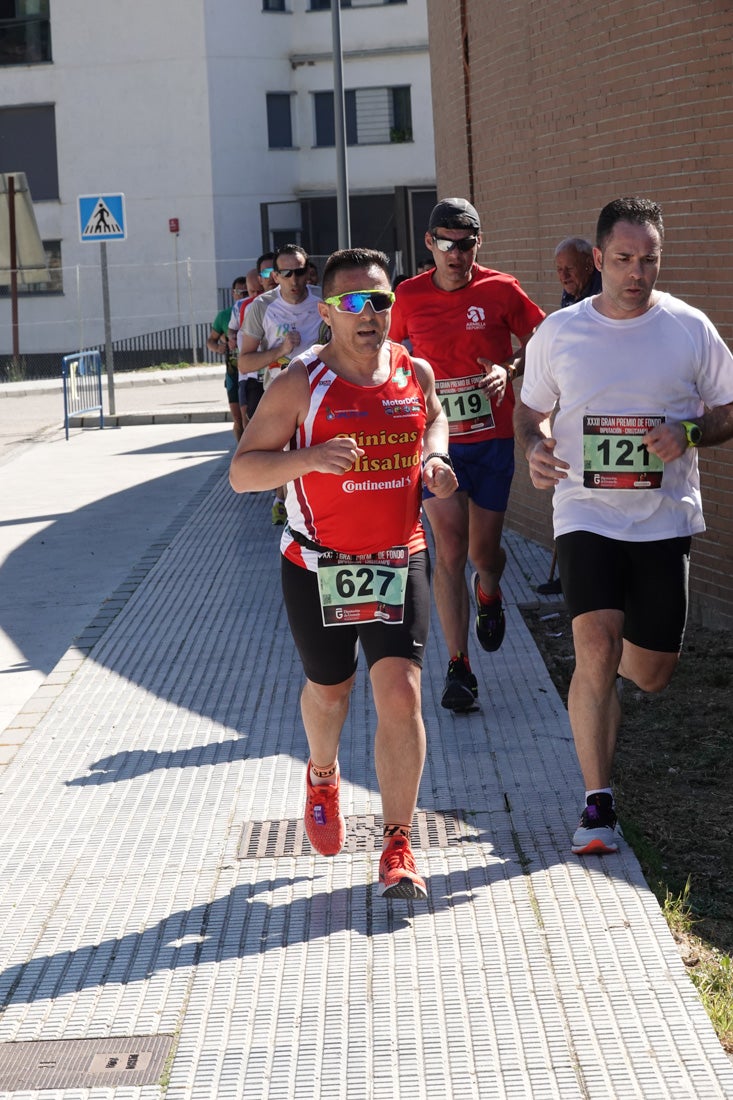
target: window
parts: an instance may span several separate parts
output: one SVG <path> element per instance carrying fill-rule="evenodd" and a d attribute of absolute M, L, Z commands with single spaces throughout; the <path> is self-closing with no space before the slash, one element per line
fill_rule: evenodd
<path fill-rule="evenodd" d="M 359 145 L 412 142 L 412 129 L 410 86 L 398 86 L 391 88 L 370 88 L 345 90 L 346 131 L 347 145 Z M 316 92 L 314 96 L 314 112 L 315 146 L 320 147 L 334 146 L 335 140 L 333 92 Z"/>
<path fill-rule="evenodd" d="M 262 0 L 262 12 L 286 12 L 285 0 Z"/>
<path fill-rule="evenodd" d="M 333 147 L 335 143 L 335 122 L 333 92 L 316 92 L 314 96 L 315 122 L 315 145 L 319 147 Z M 349 146 L 357 143 L 356 93 L 352 90 L 345 90 L 346 139 Z"/>
<path fill-rule="evenodd" d="M 49 0 L 0 0 L 0 65 L 27 64 L 51 62 L 51 45 L 49 7 Z"/>
<path fill-rule="evenodd" d="M 409 86 L 399 86 L 391 89 L 392 97 L 392 120 L 390 132 L 390 141 L 394 143 L 411 142 L 413 139 L 411 109 L 411 95 Z"/>
<path fill-rule="evenodd" d="M 49 104 L 40 105 L 0 108 L 0 172 L 25 171 L 33 200 L 38 201 L 58 199 L 59 195 L 54 105 Z"/>
<path fill-rule="evenodd" d="M 274 251 L 288 244 L 294 243 L 300 246 L 300 240 L 302 233 L 301 228 L 292 228 L 288 229 L 280 229 L 271 231 L 271 246 Z"/>
<path fill-rule="evenodd" d="M 291 103 L 290 93 L 268 93 L 266 98 L 267 104 L 268 144 L 270 148 L 292 148 L 293 144 L 292 137 Z"/>
<path fill-rule="evenodd" d="M 400 3 L 406 3 L 408 0 L 341 0 L 341 8 L 370 7 Z M 310 0 L 310 10 L 314 11 L 331 10 L 331 0 Z"/>
<path fill-rule="evenodd" d="M 18 284 L 18 295 L 59 294 L 63 293 L 63 277 L 61 255 L 61 241 L 57 240 L 43 241 L 49 273 L 48 279 L 42 282 L 25 284 L 19 279 Z M 0 298 L 9 298 L 11 291 L 10 286 L 0 286 Z"/>

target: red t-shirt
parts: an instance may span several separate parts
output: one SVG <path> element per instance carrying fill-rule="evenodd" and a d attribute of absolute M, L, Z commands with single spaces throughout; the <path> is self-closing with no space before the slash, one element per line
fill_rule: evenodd
<path fill-rule="evenodd" d="M 309 473 L 288 484 L 286 499 L 288 526 L 319 546 L 350 554 L 368 554 L 406 544 L 412 553 L 427 547 L 420 518 L 422 442 L 427 418 L 425 397 L 405 347 L 390 343 L 390 376 L 383 384 L 371 387 L 358 386 L 339 377 L 319 359 L 313 348 L 300 357 L 308 371 L 311 393 L 310 409 L 304 423 L 297 428 L 289 448 L 306 448 L 343 435 L 351 437 L 367 452 L 344 475 Z M 316 555 L 296 542 L 285 528 L 280 549 L 290 561 L 315 569 Z"/>
<path fill-rule="evenodd" d="M 479 357 L 501 364 L 513 355 L 512 336 L 523 343 L 544 317 L 544 312 L 528 297 L 514 277 L 475 264 L 471 281 L 466 287 L 445 292 L 434 285 L 431 272 L 425 272 L 398 285 L 391 318 L 390 339 L 400 341 L 409 338 L 413 356 L 426 359 L 434 371 L 441 401 L 447 413 L 445 391 L 439 383 L 445 379 L 475 379 L 486 372 L 477 361 Z M 508 386 L 504 400 L 484 417 L 466 412 L 466 419 L 461 423 L 455 410 L 461 402 L 460 388 L 454 388 L 451 424 L 451 441 L 464 443 L 496 438 L 511 438 L 513 434 L 512 418 L 515 401 L 512 387 Z M 466 382 L 465 404 L 479 400 Z"/>

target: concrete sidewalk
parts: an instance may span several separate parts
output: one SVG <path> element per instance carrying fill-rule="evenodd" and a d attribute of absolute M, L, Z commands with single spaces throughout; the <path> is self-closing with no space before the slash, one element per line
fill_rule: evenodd
<path fill-rule="evenodd" d="M 204 366 L 179 370 L 126 372 L 115 375 L 114 388 L 116 414 L 110 415 L 106 376 L 102 381 L 105 424 L 114 427 L 156 423 L 225 423 L 228 418 L 228 405 L 224 384 L 224 366 Z M 52 380 L 0 384 L 0 465 L 21 446 L 25 446 L 40 438 L 63 436 L 64 408 L 62 382 L 59 378 Z M 77 432 L 82 428 L 96 428 L 99 424 L 99 414 L 87 414 L 75 419 L 73 431 Z"/>
<path fill-rule="evenodd" d="M 64 438 L 61 382 L 21 383 L 0 386 L 0 468 L 2 480 L 0 620 L 0 733 L 42 683 L 71 642 L 124 580 L 132 564 L 141 562 L 149 546 L 169 533 L 181 509 L 208 483 L 213 471 L 224 469 L 234 444 L 223 382 L 223 366 L 190 371 L 148 372 L 125 376 L 118 383 L 117 406 L 121 414 L 99 431 L 99 416 L 86 418 L 93 427 L 71 429 L 69 441 Z M 9 750 L 0 743 L 0 765 L 7 759 Z"/>
<path fill-rule="evenodd" d="M 148 545 L 121 551 L 126 575 L 103 594 L 112 598 L 21 710 L 23 734 L 0 775 L 0 1001 L 0 1096 L 62 1100 L 304 1097 L 606 1100 L 733 1097 L 733 1068 L 718 1043 L 636 860 L 624 844 L 618 857 L 578 859 L 568 851 L 582 790 L 565 712 L 518 610 L 548 573 L 549 553 L 508 533 L 507 638 L 498 654 L 476 656 L 482 710 L 460 718 L 440 709 L 444 657 L 434 623 L 423 680 L 429 749 L 413 839 L 430 894 L 428 904 L 382 901 L 376 897 L 380 805 L 371 750 L 375 720 L 363 668 L 357 679 L 341 754 L 348 848 L 332 861 L 312 853 L 301 827 L 306 747 L 298 710 L 301 675 L 283 616 L 278 579 L 277 533 L 270 525 L 268 495 L 234 496 L 226 480 L 227 457 L 213 427 L 198 481 L 188 463 L 175 513 Z M 131 432 L 154 431 L 174 464 L 181 453 L 164 435 L 189 426 L 150 426 L 109 432 L 131 451 Z M 93 471 L 89 447 L 108 432 L 84 432 L 72 442 Z M 28 481 L 28 507 L 34 504 L 42 469 L 55 472 L 59 450 Z M 142 487 L 129 507 L 116 508 L 120 525 L 145 506 Z M 23 450 L 3 471 L 16 469 L 46 443 Z"/>

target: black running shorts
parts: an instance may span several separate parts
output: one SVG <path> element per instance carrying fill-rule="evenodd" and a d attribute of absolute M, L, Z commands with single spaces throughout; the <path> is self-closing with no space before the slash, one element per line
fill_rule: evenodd
<path fill-rule="evenodd" d="M 357 625 L 341 625 L 323 626 L 316 573 L 294 564 L 283 556 L 281 571 L 284 600 L 291 631 L 307 677 L 316 684 L 333 685 L 347 681 L 356 671 L 359 642 L 362 646 L 369 669 L 383 657 L 404 657 L 421 667 L 429 630 L 430 608 L 430 559 L 427 550 L 410 555 L 403 624 L 372 622 Z"/>
<path fill-rule="evenodd" d="M 682 645 L 688 608 L 688 578 L 691 538 L 684 537 L 646 542 L 630 542 L 611 539 L 591 532 L 578 531 L 559 536 L 556 540 L 557 556 L 563 591 L 568 609 L 573 618 L 587 612 L 609 609 L 621 610 L 625 616 L 623 636 L 631 643 L 650 651 L 678 653 Z"/>
<path fill-rule="evenodd" d="M 253 417 L 260 400 L 264 392 L 264 388 L 262 383 L 259 379 L 251 378 L 240 379 L 238 384 L 239 402 L 241 407 L 244 408 L 249 419 Z"/>

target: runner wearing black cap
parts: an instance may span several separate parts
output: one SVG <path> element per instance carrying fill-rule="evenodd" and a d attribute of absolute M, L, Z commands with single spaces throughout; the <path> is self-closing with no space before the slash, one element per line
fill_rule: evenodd
<path fill-rule="evenodd" d="M 474 569 L 471 586 L 476 604 L 474 628 L 478 642 L 486 652 L 496 651 L 503 641 L 505 624 L 500 585 L 506 558 L 500 539 L 514 466 L 513 425 L 514 392 L 510 382 L 523 372 L 524 346 L 544 315 L 512 276 L 481 266 L 475 261 L 482 241 L 479 215 L 473 205 L 462 197 L 443 198 L 432 210 L 425 242 L 436 268 L 399 284 L 392 314 L 390 338 L 409 341 L 415 355 L 428 361 L 434 369 L 438 394 L 450 424 L 450 455 L 458 480 L 458 492 L 442 501 L 425 492 L 424 506 L 434 534 L 436 557 L 434 588 L 437 608 L 449 653 L 448 671 L 441 704 L 457 713 L 473 709 L 479 690 L 467 656 L 471 601 L 464 571 L 469 557 Z"/>

